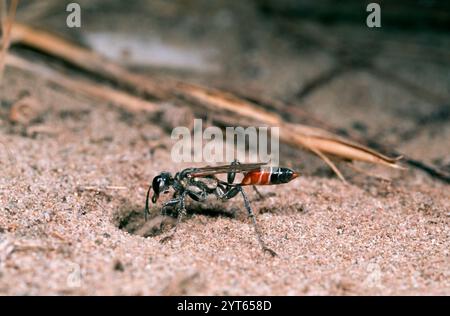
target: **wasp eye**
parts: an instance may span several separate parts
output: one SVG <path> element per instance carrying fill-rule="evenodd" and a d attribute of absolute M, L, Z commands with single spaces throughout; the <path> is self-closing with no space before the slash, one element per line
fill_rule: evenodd
<path fill-rule="evenodd" d="M 162 176 L 157 176 L 153 179 L 152 184 L 153 191 L 154 191 L 156 195 L 160 195 L 159 194 L 163 185 L 164 181 L 161 177 Z"/>

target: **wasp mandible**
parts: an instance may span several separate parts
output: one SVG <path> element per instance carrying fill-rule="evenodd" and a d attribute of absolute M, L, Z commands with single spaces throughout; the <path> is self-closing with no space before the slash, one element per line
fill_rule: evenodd
<path fill-rule="evenodd" d="M 280 167 L 267 167 L 265 163 L 254 163 L 242 164 L 235 160 L 231 164 L 219 166 L 209 166 L 201 168 L 188 168 L 176 173 L 174 177 L 169 172 L 163 172 L 154 178 L 147 192 L 144 215 L 146 221 L 149 213 L 149 198 L 151 190 L 153 189 L 152 202 L 156 203 L 161 193 L 168 193 L 171 187 L 174 191 L 173 198 L 163 204 L 161 211 L 164 215 L 166 208 L 174 208 L 177 214 L 177 222 L 173 233 L 163 240 L 171 238 L 175 233 L 176 229 L 182 218 L 186 215 L 185 202 L 187 196 L 195 201 L 204 202 L 209 195 L 213 195 L 220 200 L 224 201 L 232 198 L 236 196 L 240 193 L 243 197 L 244 205 L 253 224 L 258 241 L 263 250 L 269 253 L 273 256 L 277 256 L 275 252 L 267 247 L 263 239 L 253 211 L 248 198 L 242 187 L 252 185 L 259 195 L 255 185 L 274 185 L 287 183 L 298 177 L 299 174 L 288 168 Z M 234 183 L 235 178 L 237 173 L 243 173 L 243 180 L 239 183 Z M 223 181 L 216 177 L 217 174 L 227 174 L 227 181 Z"/>

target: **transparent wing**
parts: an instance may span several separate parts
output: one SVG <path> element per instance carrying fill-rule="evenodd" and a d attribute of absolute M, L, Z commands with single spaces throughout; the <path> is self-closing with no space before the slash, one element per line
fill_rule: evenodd
<path fill-rule="evenodd" d="M 190 172 L 187 175 L 191 177 L 202 177 L 210 175 L 225 173 L 232 172 L 246 172 L 259 169 L 262 166 L 268 163 L 249 163 L 247 164 L 242 164 L 230 165 L 232 164 L 217 166 L 208 166 L 200 168 L 195 168 Z"/>

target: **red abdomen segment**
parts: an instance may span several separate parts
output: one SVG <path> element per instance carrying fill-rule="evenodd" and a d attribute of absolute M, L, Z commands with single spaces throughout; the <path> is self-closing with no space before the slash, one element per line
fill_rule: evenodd
<path fill-rule="evenodd" d="M 263 168 L 246 173 L 240 185 L 267 185 L 287 183 L 299 176 L 297 173 L 288 168 L 276 167 L 269 168 Z"/>

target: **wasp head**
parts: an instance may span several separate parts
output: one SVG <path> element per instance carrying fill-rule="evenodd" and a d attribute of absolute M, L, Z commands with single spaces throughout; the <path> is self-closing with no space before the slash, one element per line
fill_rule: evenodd
<path fill-rule="evenodd" d="M 152 188 L 154 192 L 153 196 L 152 197 L 152 202 L 155 204 L 160 194 L 168 191 L 170 186 L 172 185 L 173 179 L 170 173 L 166 172 L 164 172 L 159 175 L 155 177 L 154 178 L 152 182 Z"/>

